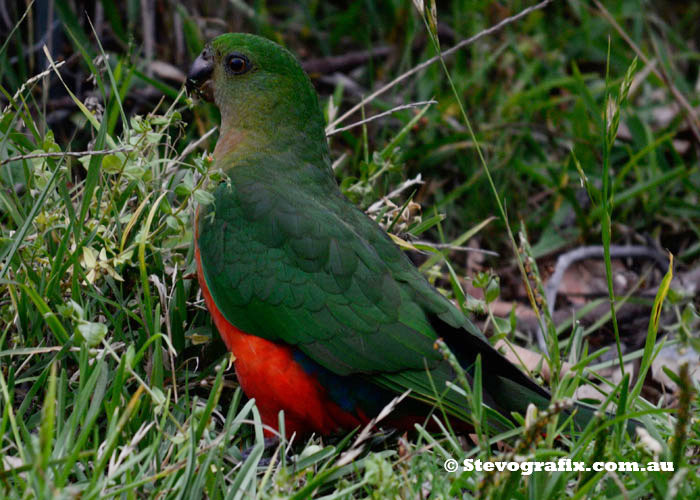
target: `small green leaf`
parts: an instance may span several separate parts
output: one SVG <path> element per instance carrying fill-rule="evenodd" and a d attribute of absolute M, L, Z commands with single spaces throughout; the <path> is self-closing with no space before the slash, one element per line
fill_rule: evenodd
<path fill-rule="evenodd" d="M 160 414 L 166 403 L 166 399 L 164 394 L 160 388 L 156 387 L 152 387 L 151 390 L 155 405 L 154 411 L 155 415 Z"/>
<path fill-rule="evenodd" d="M 499 334 L 509 334 L 512 330 L 512 326 L 510 320 L 507 318 L 502 318 L 495 316 L 492 319 L 494 323 L 494 327 Z"/>
<path fill-rule="evenodd" d="M 65 312 L 70 316 L 74 317 L 78 319 L 84 319 L 84 311 L 82 307 L 78 303 L 71 299 L 68 304 Z"/>
<path fill-rule="evenodd" d="M 140 180 L 143 176 L 146 171 L 146 167 L 137 162 L 128 162 L 125 167 L 123 172 L 125 177 L 130 180 Z"/>
<path fill-rule="evenodd" d="M 102 323 L 83 321 L 78 325 L 77 329 L 81 337 L 89 347 L 95 347 L 100 344 L 103 339 L 106 335 L 108 330 L 106 325 Z"/>
<path fill-rule="evenodd" d="M 500 280 L 498 276 L 492 276 L 488 283 L 485 290 L 485 299 L 488 304 L 494 301 L 499 297 L 500 293 Z"/>
<path fill-rule="evenodd" d="M 175 192 L 177 196 L 185 197 L 189 195 L 191 191 L 189 187 L 184 184 L 178 184 L 175 188 Z"/>
<path fill-rule="evenodd" d="M 116 174 L 120 172 L 124 163 L 125 159 L 125 155 L 118 153 L 110 154 L 104 156 L 102 160 L 102 169 L 105 173 L 112 174 Z"/>
<path fill-rule="evenodd" d="M 126 359 L 126 366 L 130 368 L 133 368 L 134 361 L 136 353 L 135 348 L 133 344 L 129 344 L 125 355 Z"/>
<path fill-rule="evenodd" d="M 179 226 L 179 222 L 177 218 L 171 215 L 169 215 L 166 219 L 166 225 L 170 228 L 174 230 L 178 230 Z"/>
<path fill-rule="evenodd" d="M 211 205 L 214 201 L 214 196 L 209 192 L 202 189 L 196 189 L 193 194 L 195 201 L 201 205 Z"/>

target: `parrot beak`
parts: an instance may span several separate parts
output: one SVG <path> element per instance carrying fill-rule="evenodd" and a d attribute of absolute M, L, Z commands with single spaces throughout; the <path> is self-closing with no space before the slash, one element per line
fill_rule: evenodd
<path fill-rule="evenodd" d="M 212 54 L 210 48 L 205 48 L 199 56 L 193 62 L 189 70 L 186 82 L 186 87 L 188 91 L 196 94 L 208 101 L 213 101 L 213 93 L 212 82 L 210 78 L 213 72 L 214 67 Z"/>

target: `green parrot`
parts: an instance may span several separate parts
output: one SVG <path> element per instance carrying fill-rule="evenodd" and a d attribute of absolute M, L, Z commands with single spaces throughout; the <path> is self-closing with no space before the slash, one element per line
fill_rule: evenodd
<path fill-rule="evenodd" d="M 530 403 L 546 409 L 551 395 L 497 352 L 464 313 L 432 286 L 383 230 L 341 194 L 332 170 L 323 117 L 313 85 L 292 53 L 272 41 L 248 34 L 224 34 L 211 41 L 191 66 L 187 86 L 214 100 L 221 112 L 220 136 L 214 152 L 215 163 L 228 177 L 213 189 L 214 203 L 199 208 L 194 235 L 198 277 L 208 310 L 227 347 L 235 356 L 235 372 L 246 395 L 255 399 L 264 424 L 277 429 L 279 411 L 284 409 L 286 432 L 326 434 L 366 424 L 399 394 L 410 391 L 385 422 L 389 426 L 405 428 L 424 422 L 438 401 L 454 423 L 469 427 L 471 420 L 465 396 L 445 387 L 456 378 L 455 371 L 434 344 L 442 337 L 472 381 L 477 356 L 481 356 L 483 398 L 490 426 L 499 430 L 510 426 L 510 412 L 524 413 Z M 581 428 L 594 414 L 590 407 L 576 406 L 573 421 Z"/>

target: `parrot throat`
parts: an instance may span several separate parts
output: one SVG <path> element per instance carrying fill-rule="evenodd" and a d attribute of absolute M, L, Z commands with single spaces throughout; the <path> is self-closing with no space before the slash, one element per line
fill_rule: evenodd
<path fill-rule="evenodd" d="M 219 138 L 214 153 L 218 166 L 225 171 L 235 167 L 235 165 L 252 158 L 259 160 L 267 156 L 293 156 L 299 161 L 322 165 L 329 161 L 330 156 L 324 128 L 324 119 L 310 81 L 296 96 L 282 93 L 273 97 L 266 95 L 246 94 L 245 98 L 233 94 L 226 88 L 217 91 L 215 99 L 221 111 L 221 122 Z"/>
<path fill-rule="evenodd" d="M 322 165 L 328 162 L 329 154 L 326 140 L 308 142 L 305 137 L 305 130 L 296 129 L 291 130 L 286 127 L 281 127 L 275 130 L 262 129 L 254 127 L 235 126 L 222 122 L 220 136 L 214 150 L 214 156 L 219 167 L 225 172 L 233 168 L 237 165 L 252 158 L 261 159 L 266 157 L 285 156 L 293 155 L 299 161 Z"/>
<path fill-rule="evenodd" d="M 250 146 L 246 147 L 246 138 L 248 134 L 242 129 L 230 129 L 226 132 L 222 124 L 222 134 L 218 141 L 214 150 L 214 157 L 219 160 L 223 160 L 237 151 L 239 154 L 243 154 Z"/>

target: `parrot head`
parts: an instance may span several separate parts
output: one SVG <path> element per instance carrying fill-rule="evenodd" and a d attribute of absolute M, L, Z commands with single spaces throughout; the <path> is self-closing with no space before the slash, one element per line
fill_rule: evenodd
<path fill-rule="evenodd" d="M 290 144 L 303 136 L 308 140 L 325 142 L 324 121 L 318 102 L 318 98 L 309 78 L 293 54 L 281 46 L 267 39 L 249 34 L 231 33 L 218 36 L 206 45 L 204 49 L 191 65 L 186 84 L 187 88 L 208 100 L 214 100 L 221 113 L 221 134 L 247 134 L 255 137 L 256 143 Z"/>

